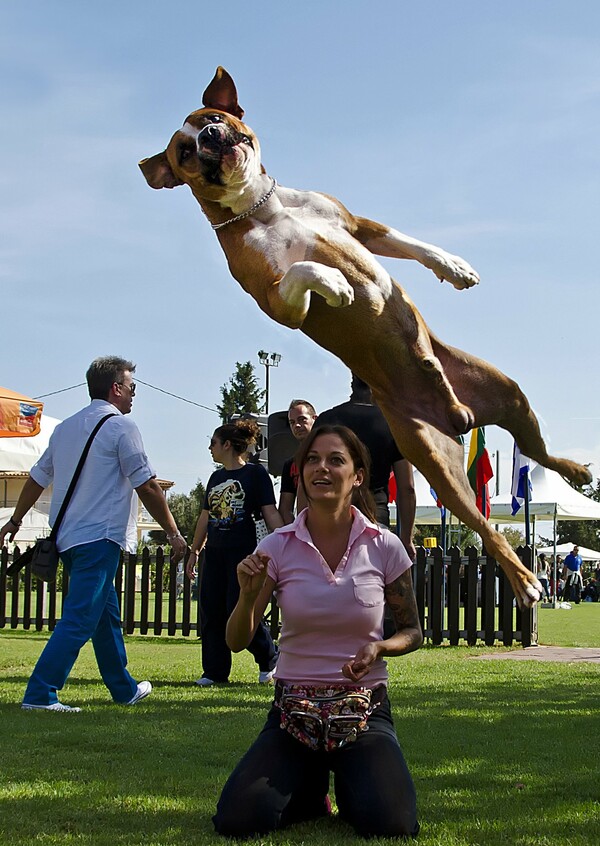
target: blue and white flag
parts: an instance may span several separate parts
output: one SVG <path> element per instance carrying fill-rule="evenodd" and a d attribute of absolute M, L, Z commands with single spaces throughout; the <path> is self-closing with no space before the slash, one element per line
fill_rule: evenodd
<path fill-rule="evenodd" d="M 433 498 L 436 502 L 437 507 L 440 509 L 442 519 L 445 515 L 446 511 L 445 507 L 437 495 L 437 494 L 432 486 L 430 486 L 430 492 Z"/>
<path fill-rule="evenodd" d="M 536 463 L 526 456 L 522 454 L 515 441 L 513 452 L 513 467 L 511 492 L 512 496 L 512 515 L 514 516 L 524 504 L 526 495 L 525 480 L 527 477 L 528 487 L 528 500 L 531 501 L 532 495 L 532 486 L 530 478 L 531 472 Z"/>

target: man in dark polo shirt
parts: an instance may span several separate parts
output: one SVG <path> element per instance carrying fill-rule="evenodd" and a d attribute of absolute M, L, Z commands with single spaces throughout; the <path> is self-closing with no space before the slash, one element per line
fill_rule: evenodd
<path fill-rule="evenodd" d="M 314 425 L 343 425 L 352 430 L 368 449 L 371 457 L 370 489 L 376 501 L 378 522 L 389 528 L 390 522 L 388 503 L 389 499 L 389 474 L 393 471 L 396 482 L 398 518 L 400 527 L 399 535 L 410 557 L 413 561 L 416 553 L 412 538 L 416 508 L 416 501 L 412 465 L 403 458 L 396 445 L 388 425 L 379 407 L 373 404 L 371 390 L 368 384 L 353 374 L 352 379 L 350 400 L 323 412 L 317 418 Z"/>

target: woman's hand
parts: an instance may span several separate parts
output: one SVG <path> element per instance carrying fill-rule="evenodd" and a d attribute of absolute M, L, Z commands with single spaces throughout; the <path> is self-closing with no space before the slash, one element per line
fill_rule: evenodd
<path fill-rule="evenodd" d="M 368 674 L 373 663 L 380 656 L 381 650 L 381 642 L 371 642 L 366 644 L 359 650 L 354 658 L 342 666 L 342 674 L 351 681 L 358 682 Z"/>
<path fill-rule="evenodd" d="M 267 573 L 267 567 L 270 557 L 263 553 L 253 553 L 242 560 L 237 567 L 237 575 L 240 588 L 240 594 L 249 599 L 255 599 L 259 594 L 266 581 Z"/>
<path fill-rule="evenodd" d="M 197 566 L 198 554 L 191 550 L 186 564 L 186 575 L 190 581 L 194 581 L 196 577 L 197 573 Z"/>

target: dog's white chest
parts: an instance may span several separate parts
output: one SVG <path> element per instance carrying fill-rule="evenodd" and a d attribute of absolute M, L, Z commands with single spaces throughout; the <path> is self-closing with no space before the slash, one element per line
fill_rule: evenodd
<path fill-rule="evenodd" d="M 245 246 L 260 252 L 269 263 L 276 274 L 285 273 L 294 263 L 307 260 L 321 260 L 322 253 L 327 253 L 328 265 L 337 254 L 345 267 L 354 262 L 364 267 L 368 266 L 370 281 L 375 283 L 379 295 L 389 296 L 391 289 L 390 277 L 372 254 L 347 231 L 339 208 L 327 198 L 310 192 L 301 192 L 281 188 L 281 208 L 265 224 L 255 219 L 251 229 L 244 237 Z"/>

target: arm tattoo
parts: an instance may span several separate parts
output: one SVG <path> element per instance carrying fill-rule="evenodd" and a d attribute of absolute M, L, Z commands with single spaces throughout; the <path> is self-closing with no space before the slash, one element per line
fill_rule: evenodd
<path fill-rule="evenodd" d="M 385 598 L 392 612 L 397 631 L 399 632 L 406 628 L 411 628 L 420 627 L 416 600 L 413 589 L 411 571 L 408 570 L 391 583 L 385 587 Z"/>

